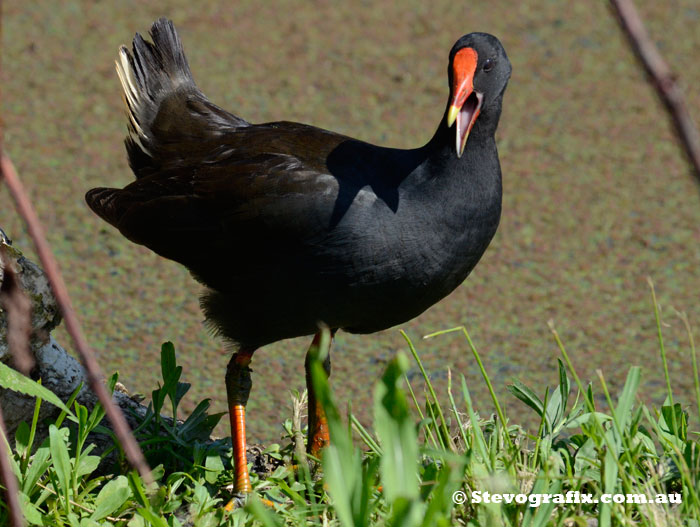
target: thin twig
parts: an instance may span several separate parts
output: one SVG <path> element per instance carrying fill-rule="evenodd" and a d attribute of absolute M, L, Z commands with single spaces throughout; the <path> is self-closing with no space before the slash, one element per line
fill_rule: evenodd
<path fill-rule="evenodd" d="M 680 138 L 685 151 L 694 169 L 694 175 L 700 184 L 700 134 L 687 108 L 682 90 L 676 81 L 676 77 L 661 55 L 650 37 L 638 12 L 632 0 L 609 0 L 617 14 L 617 18 L 629 41 L 631 46 L 642 63 L 647 73 L 652 79 L 657 92 L 671 116 L 677 133 Z"/>
<path fill-rule="evenodd" d="M 32 329 L 31 322 L 31 302 L 19 284 L 19 279 L 12 261 L 7 256 L 5 247 L 0 240 L 0 267 L 3 275 L 0 284 L 0 306 L 7 312 L 7 342 L 13 361 L 13 366 L 27 377 L 34 365 L 34 359 L 30 350 L 30 337 Z"/>
<path fill-rule="evenodd" d="M 100 400 L 129 461 L 132 466 L 137 469 L 147 485 L 153 481 L 149 467 L 123 415 L 113 402 L 102 381 L 103 375 L 91 349 L 86 341 L 74 310 L 64 281 L 55 258 L 46 240 L 41 223 L 27 195 L 10 159 L 2 152 L 0 162 L 0 180 L 4 178 L 19 213 L 26 223 L 28 231 L 36 247 L 38 255 L 62 314 L 67 330 L 71 336 L 85 369 L 89 386 Z"/>
<path fill-rule="evenodd" d="M 18 497 L 19 493 L 18 482 L 11 468 L 9 456 L 12 455 L 10 449 L 3 417 L 1 404 L 0 407 L 0 475 L 2 483 L 5 488 L 7 508 L 11 527 L 24 527 L 24 521 Z"/>
<path fill-rule="evenodd" d="M 292 423 L 293 437 L 295 452 L 297 456 L 297 460 L 300 465 L 308 464 L 303 438 L 301 420 L 302 422 L 302 413 L 304 408 L 307 407 L 308 399 L 306 389 L 299 396 L 292 395 L 293 416 Z"/>
<path fill-rule="evenodd" d="M 29 348 L 29 341 L 31 329 L 31 303 L 20 287 L 18 277 L 12 262 L 7 256 L 3 239 L 0 243 L 0 267 L 2 271 L 2 278 L 0 282 L 0 304 L 7 313 L 7 342 L 14 366 L 27 376 L 33 365 L 34 361 Z M 9 458 L 12 454 L 0 404 L 0 449 L 2 453 L 0 457 L 0 470 L 3 484 L 6 488 L 11 525 L 19 527 L 24 525 L 23 516 L 18 498 L 18 483 L 12 470 Z"/>
<path fill-rule="evenodd" d="M 9 457 L 11 453 L 1 406 L 0 404 L 0 480 L 5 488 L 6 498 L 10 527 L 23 527 L 25 524 L 19 501 L 19 494 L 18 483 L 12 470 Z M 3 8 L 2 4 L 2 0 L 0 0 L 0 41 L 2 41 L 2 12 Z M 2 153 L 2 135 L 3 129 L 2 122 L 0 119 L 0 156 Z"/>

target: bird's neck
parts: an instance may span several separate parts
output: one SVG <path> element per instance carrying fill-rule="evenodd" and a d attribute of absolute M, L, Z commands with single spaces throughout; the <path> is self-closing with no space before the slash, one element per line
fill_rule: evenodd
<path fill-rule="evenodd" d="M 421 170 L 417 171 L 423 179 L 421 184 L 417 186 L 422 196 L 426 199 L 444 203 L 459 203 L 460 213 L 466 216 L 473 215 L 470 205 L 482 207 L 483 203 L 487 202 L 500 211 L 501 181 L 501 174 L 496 145 L 494 137 L 501 111 L 501 95 L 497 100 L 493 100 L 479 115 L 470 133 L 462 156 L 458 157 L 456 151 L 456 131 L 454 127 L 448 128 L 446 124 L 447 109 L 434 136 L 421 150 L 422 162 Z"/>

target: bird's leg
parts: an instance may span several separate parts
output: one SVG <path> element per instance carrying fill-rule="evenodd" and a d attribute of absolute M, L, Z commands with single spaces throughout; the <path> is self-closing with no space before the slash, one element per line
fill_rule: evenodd
<path fill-rule="evenodd" d="M 246 446 L 245 410 L 252 384 L 249 365 L 255 350 L 239 350 L 229 361 L 226 374 L 226 386 L 232 437 L 235 482 L 234 483 L 234 492 L 241 494 L 251 493 L 252 489 L 247 466 Z"/>
<path fill-rule="evenodd" d="M 316 457 L 319 457 L 321 449 L 329 444 L 330 440 L 328 426 L 326 416 L 322 406 L 318 401 L 313 386 L 311 374 L 311 358 L 314 354 L 318 354 L 321 337 L 320 330 L 315 336 L 307 353 L 305 363 L 306 380 L 308 396 L 308 429 L 307 452 Z M 331 330 L 331 339 L 329 340 L 327 353 L 323 362 L 323 367 L 328 377 L 331 372 L 330 349 L 331 342 L 336 330 Z"/>

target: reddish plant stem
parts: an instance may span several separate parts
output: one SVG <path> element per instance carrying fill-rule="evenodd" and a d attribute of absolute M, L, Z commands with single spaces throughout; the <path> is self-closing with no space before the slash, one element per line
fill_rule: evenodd
<path fill-rule="evenodd" d="M 631 46 L 643 65 L 647 73 L 651 78 L 658 94 L 672 118 L 674 126 L 693 169 L 695 177 L 700 184 L 700 134 L 687 108 L 684 96 L 675 76 L 651 39 L 644 25 L 643 21 L 632 0 L 610 0 L 612 6 L 617 14 L 617 18 Z"/>
<path fill-rule="evenodd" d="M 18 483 L 12 470 L 9 457 L 11 453 L 1 406 L 0 404 L 0 479 L 5 489 L 7 507 L 10 527 L 24 527 L 24 520 L 18 498 L 19 494 Z M 0 43 L 2 40 L 2 13 L 3 9 L 2 0 L 0 0 Z M 0 119 L 0 156 L 2 152 L 2 122 Z"/>
<path fill-rule="evenodd" d="M 0 408 L 0 475 L 5 491 L 10 527 L 24 527 L 24 520 L 20 504 L 18 498 L 19 492 L 17 480 L 12 470 L 9 457 L 11 453 L 5 427 L 1 405 Z"/>
<path fill-rule="evenodd" d="M 0 285 L 0 307 L 4 308 L 7 314 L 7 343 L 13 359 L 13 366 L 27 377 L 34 365 L 34 359 L 30 351 L 30 336 L 32 331 L 31 320 L 31 302 L 20 286 L 19 279 L 12 263 L 7 257 L 5 247 L 0 244 L 0 267 L 4 273 Z"/>

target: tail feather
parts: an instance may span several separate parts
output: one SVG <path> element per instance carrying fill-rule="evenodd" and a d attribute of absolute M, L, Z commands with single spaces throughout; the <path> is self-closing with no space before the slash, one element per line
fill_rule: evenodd
<path fill-rule="evenodd" d="M 249 125 L 246 121 L 223 110 L 210 102 L 198 89 L 195 83 L 179 37 L 171 20 L 161 18 L 152 25 L 150 32 L 153 43 L 144 40 L 138 32 L 134 38 L 131 52 L 125 46 L 120 47 L 116 68 L 123 90 L 123 98 L 127 107 L 129 120 L 126 146 L 130 164 L 137 178 L 148 174 L 178 160 L 179 145 L 185 142 L 205 139 L 209 135 Z"/>
<path fill-rule="evenodd" d="M 133 54 L 124 46 L 120 47 L 116 68 L 123 90 L 123 94 L 128 110 L 130 137 L 139 144 L 145 153 L 149 153 L 149 145 L 153 140 L 151 126 L 157 116 L 162 100 L 181 89 L 198 93 L 179 37 L 171 21 L 161 18 L 153 24 L 150 33 L 154 43 L 147 42 L 137 33 L 133 40 Z"/>
<path fill-rule="evenodd" d="M 119 189 L 99 187 L 92 189 L 86 193 L 85 199 L 90 208 L 99 216 L 104 220 L 113 225 L 117 226 L 124 211 L 119 207 L 117 203 L 120 191 Z"/>

